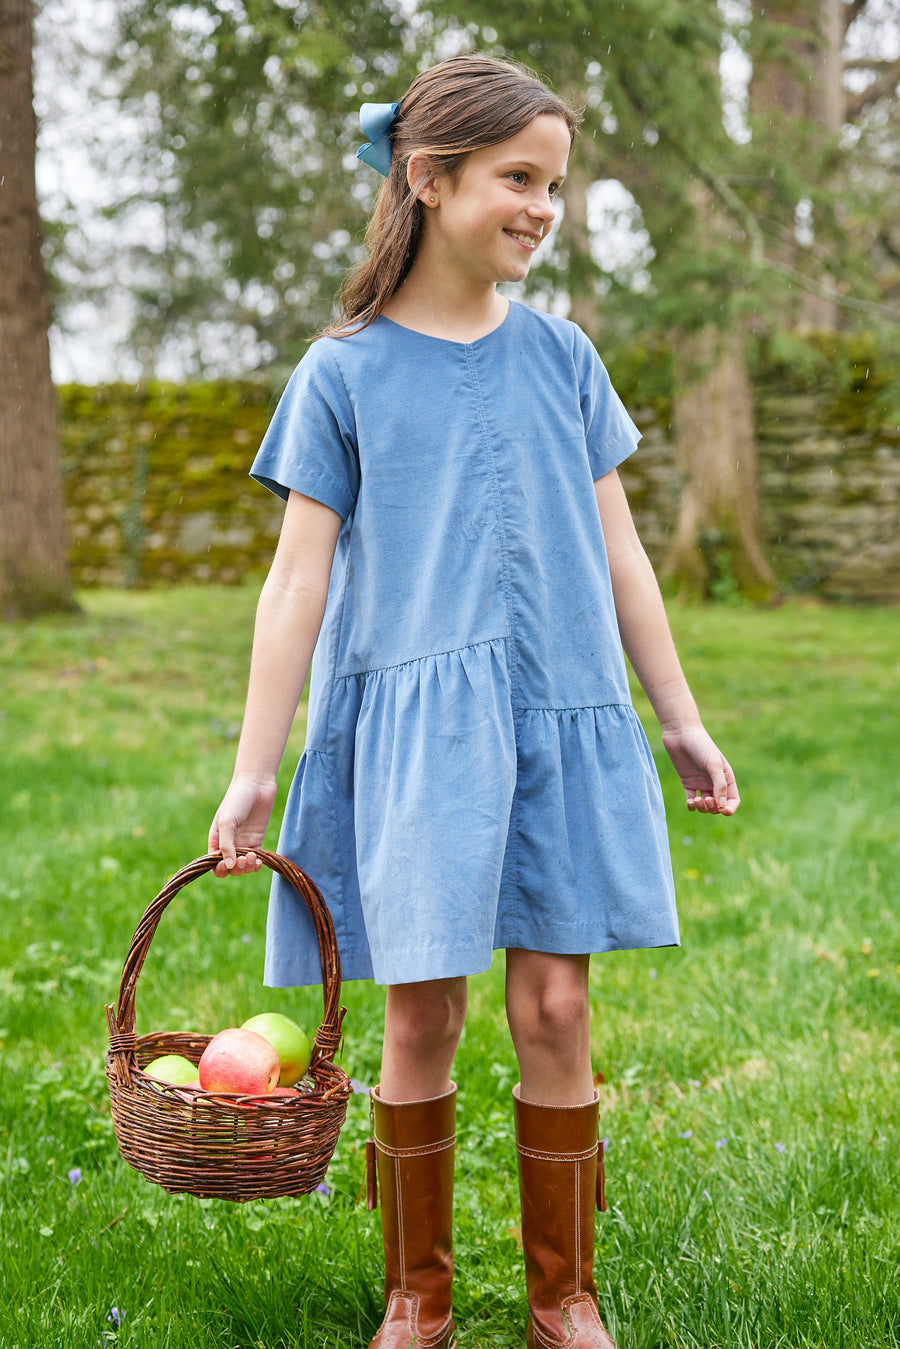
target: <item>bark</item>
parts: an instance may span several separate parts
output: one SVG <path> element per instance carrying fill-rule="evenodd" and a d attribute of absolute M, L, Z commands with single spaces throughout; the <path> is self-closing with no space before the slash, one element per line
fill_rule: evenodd
<path fill-rule="evenodd" d="M 41 251 L 41 232 L 35 186 L 36 121 L 33 104 L 32 63 L 33 6 L 30 0 L 0 0 L 0 258 L 0 455 L 0 619 L 16 619 L 49 610 L 73 608 L 65 542 L 62 478 L 58 444 L 56 396 L 51 377 L 48 332 L 50 314 Z"/>
<path fill-rule="evenodd" d="M 823 141 L 837 143 L 846 115 L 846 99 L 843 83 L 843 45 L 845 30 L 845 0 L 820 0 L 815 6 L 807 0 L 782 0 L 778 5 L 756 5 L 761 20 L 767 25 L 775 25 L 794 34 L 785 39 L 780 53 L 755 60 L 750 89 L 750 108 L 756 120 L 763 122 L 775 112 L 792 119 L 802 119 L 821 130 Z M 785 324 L 802 332 L 838 330 L 840 306 L 826 292 L 798 284 L 783 316 Z M 823 269 L 816 261 L 814 253 L 794 239 L 786 238 L 771 252 L 775 260 L 798 274 L 805 270 L 816 282 L 828 281 Z"/>
<path fill-rule="evenodd" d="M 757 486 L 757 463 L 752 395 L 740 331 L 724 332 L 712 326 L 679 341 L 673 413 L 676 461 L 684 476 L 684 486 L 673 541 L 662 571 L 684 592 L 708 598 L 726 598 L 732 591 L 761 602 L 771 596 L 777 585 L 761 549 Z"/>
<path fill-rule="evenodd" d="M 673 419 L 675 458 L 683 476 L 683 490 L 672 540 L 662 571 L 683 592 L 707 598 L 724 598 L 738 592 L 758 602 L 769 598 L 776 589 L 775 577 L 763 554 L 758 501 L 756 438 L 752 391 L 746 364 L 746 337 L 739 321 L 722 327 L 711 323 L 698 331 L 673 333 L 674 371 Z M 704 184 L 694 181 L 686 189 L 694 211 L 698 247 L 712 246 L 733 227 Z"/>

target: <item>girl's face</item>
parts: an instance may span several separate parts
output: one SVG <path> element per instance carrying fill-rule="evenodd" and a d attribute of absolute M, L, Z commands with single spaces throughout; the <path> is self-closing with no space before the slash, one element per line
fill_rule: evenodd
<path fill-rule="evenodd" d="M 438 175 L 417 195 L 425 205 L 426 247 L 433 261 L 440 265 L 445 280 L 449 269 L 462 285 L 488 285 L 525 279 L 536 251 L 555 218 L 555 199 L 565 176 L 570 145 L 570 133 L 563 119 L 552 114 L 541 114 L 516 135 L 496 145 L 470 153 L 454 183 L 445 175 Z"/>

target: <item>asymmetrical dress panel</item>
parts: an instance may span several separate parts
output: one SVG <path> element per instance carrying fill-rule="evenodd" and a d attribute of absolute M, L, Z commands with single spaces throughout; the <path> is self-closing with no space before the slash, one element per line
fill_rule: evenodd
<path fill-rule="evenodd" d="M 489 967 L 493 950 L 512 946 L 572 954 L 678 944 L 678 930 L 661 792 L 650 750 L 630 700 L 593 483 L 632 453 L 639 437 L 590 342 L 574 324 L 513 303 L 501 327 L 471 344 L 430 338 L 382 318 L 354 336 L 318 340 L 295 370 L 252 467 L 253 476 L 284 499 L 293 489 L 328 505 L 342 517 L 325 614 L 313 662 L 306 747 L 288 795 L 278 847 L 316 880 L 334 917 L 344 978 L 371 978 L 386 984 L 476 973 Z M 273 987 L 320 982 L 318 948 L 308 915 L 291 888 L 275 876 L 270 900 L 265 979 Z"/>

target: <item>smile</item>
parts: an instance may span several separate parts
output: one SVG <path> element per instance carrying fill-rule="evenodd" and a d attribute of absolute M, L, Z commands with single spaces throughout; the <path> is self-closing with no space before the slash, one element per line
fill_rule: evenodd
<path fill-rule="evenodd" d="M 522 232 L 508 230 L 503 231 L 531 251 L 534 251 L 540 241 L 540 237 Z"/>

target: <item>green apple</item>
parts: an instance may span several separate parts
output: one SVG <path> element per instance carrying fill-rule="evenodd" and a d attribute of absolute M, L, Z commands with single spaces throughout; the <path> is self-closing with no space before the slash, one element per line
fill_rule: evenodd
<path fill-rule="evenodd" d="M 197 1065 L 192 1063 L 181 1055 L 172 1054 L 158 1057 L 151 1062 L 144 1070 L 146 1075 L 171 1085 L 183 1086 L 193 1082 L 197 1079 Z"/>
<path fill-rule="evenodd" d="M 280 1087 L 291 1087 L 303 1077 L 309 1068 L 311 1056 L 311 1044 L 306 1034 L 298 1025 L 283 1014 L 271 1012 L 257 1015 L 243 1023 L 243 1029 L 251 1030 L 268 1041 L 278 1054 L 281 1064 L 279 1083 Z"/>

